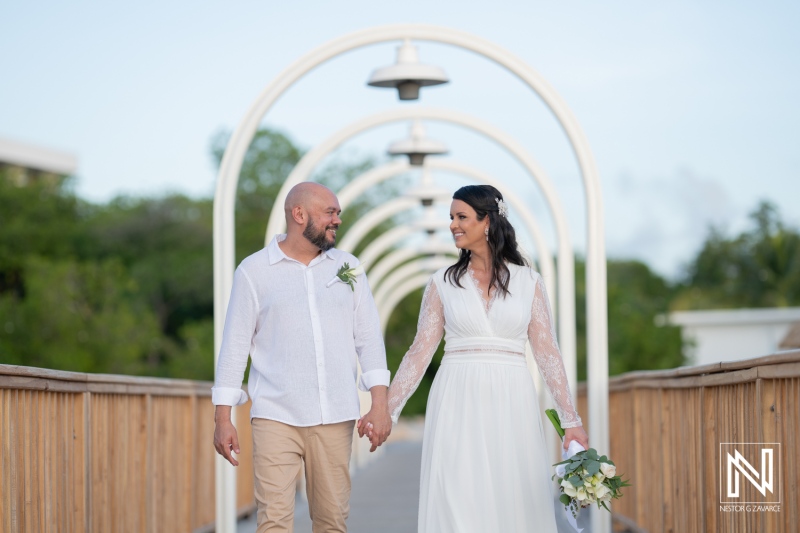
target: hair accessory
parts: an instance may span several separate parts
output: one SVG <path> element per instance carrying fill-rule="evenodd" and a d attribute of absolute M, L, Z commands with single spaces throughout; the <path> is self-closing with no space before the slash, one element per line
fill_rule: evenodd
<path fill-rule="evenodd" d="M 497 202 L 499 214 L 505 218 L 507 218 L 508 214 L 508 207 L 505 201 L 501 199 L 497 198 L 495 198 L 496 204 Z"/>

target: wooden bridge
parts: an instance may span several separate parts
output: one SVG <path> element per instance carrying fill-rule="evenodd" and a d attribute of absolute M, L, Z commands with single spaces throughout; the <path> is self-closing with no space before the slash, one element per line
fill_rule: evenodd
<path fill-rule="evenodd" d="M 110 375 L 93 375 L 0 364 L 0 532 L 180 532 L 211 531 L 214 520 L 214 488 L 213 409 L 210 400 L 210 383 Z M 613 378 L 610 383 L 611 455 L 621 471 L 633 484 L 613 508 L 617 523 L 652 532 L 794 532 L 800 520 L 800 351 L 791 351 L 753 360 L 651 372 L 635 372 Z M 726 511 L 722 509 L 720 443 L 769 442 L 781 444 L 776 472 L 781 502 L 778 511 Z M 395 447 L 364 471 L 364 476 L 392 476 L 401 481 L 390 498 L 382 497 L 371 485 L 354 477 L 353 503 L 363 498 L 386 504 L 371 517 L 361 513 L 351 519 L 351 531 L 358 533 L 359 523 L 382 519 L 381 532 L 414 531 L 417 471 L 390 472 L 413 458 L 414 446 Z M 253 512 L 253 494 L 249 424 L 240 422 L 241 464 L 238 470 L 237 503 L 242 517 Z M 744 482 L 743 494 L 748 502 L 757 496 L 752 485 Z M 238 408 L 239 421 L 247 420 L 247 405 Z M 579 398 L 579 410 L 587 413 L 584 393 Z"/>

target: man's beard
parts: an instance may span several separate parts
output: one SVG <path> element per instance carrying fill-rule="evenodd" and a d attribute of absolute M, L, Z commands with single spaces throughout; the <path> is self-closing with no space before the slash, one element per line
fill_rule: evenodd
<path fill-rule="evenodd" d="M 336 242 L 335 235 L 331 241 L 327 237 L 326 233 L 328 229 L 336 230 L 339 225 L 334 225 L 328 226 L 319 232 L 310 217 L 307 225 L 303 232 L 303 236 L 310 242 L 324 252 L 334 247 Z"/>

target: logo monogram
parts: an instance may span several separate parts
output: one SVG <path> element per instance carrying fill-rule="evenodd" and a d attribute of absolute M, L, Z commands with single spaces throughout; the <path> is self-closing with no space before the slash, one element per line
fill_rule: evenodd
<path fill-rule="evenodd" d="M 739 497 L 739 476 L 740 472 L 764 497 L 767 490 L 773 492 L 773 448 L 763 448 L 761 451 L 761 469 L 760 473 L 742 456 L 738 450 L 734 449 L 734 456 L 727 452 L 727 493 L 728 497 Z M 760 483 L 756 480 L 760 478 Z"/>
<path fill-rule="evenodd" d="M 720 490 L 721 497 L 726 496 L 727 502 L 721 500 L 721 504 L 737 502 L 740 497 L 740 478 L 744 477 L 761 495 L 764 499 L 759 502 L 738 502 L 742 503 L 780 503 L 779 482 L 775 475 L 775 451 L 780 458 L 780 443 L 720 443 L 720 450 Z M 742 480 L 741 486 L 747 486 Z"/>

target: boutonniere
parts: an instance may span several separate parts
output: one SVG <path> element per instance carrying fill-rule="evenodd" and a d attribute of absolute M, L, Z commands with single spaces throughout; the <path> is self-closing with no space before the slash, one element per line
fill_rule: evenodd
<path fill-rule="evenodd" d="M 363 265 L 358 265 L 357 267 L 351 268 L 348 263 L 345 262 L 339 270 L 336 275 L 327 285 L 327 287 L 331 287 L 335 282 L 340 281 L 349 285 L 354 292 L 354 283 L 357 282 L 356 277 L 364 273 L 365 270 Z"/>

